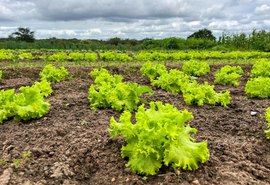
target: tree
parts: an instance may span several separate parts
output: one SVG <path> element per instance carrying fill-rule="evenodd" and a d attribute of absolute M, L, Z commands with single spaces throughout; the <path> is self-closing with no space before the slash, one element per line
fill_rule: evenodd
<path fill-rule="evenodd" d="M 205 28 L 203 29 L 201 29 L 195 32 L 186 38 L 190 39 L 192 38 L 199 39 L 204 39 L 214 41 L 216 40 L 215 36 L 211 33 L 213 32 L 209 30 Z"/>
<path fill-rule="evenodd" d="M 117 37 L 116 37 L 109 39 L 107 42 L 108 44 L 117 46 L 118 45 L 121 43 L 121 39 Z"/>
<path fill-rule="evenodd" d="M 166 46 L 167 49 L 179 49 L 179 46 L 176 38 L 169 38 L 169 39 Z"/>
<path fill-rule="evenodd" d="M 34 31 L 32 31 L 28 28 L 19 27 L 18 29 L 17 27 L 18 30 L 10 35 L 9 34 L 9 38 L 15 38 L 17 40 L 29 42 L 33 42 L 35 40 L 34 35 Z"/>

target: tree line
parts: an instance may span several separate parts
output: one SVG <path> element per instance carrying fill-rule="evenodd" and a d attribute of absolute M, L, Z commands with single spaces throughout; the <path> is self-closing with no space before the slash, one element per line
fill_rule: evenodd
<path fill-rule="evenodd" d="M 193 33 L 186 38 L 178 38 L 176 37 L 160 39 L 156 39 L 146 38 L 141 40 L 131 39 L 122 39 L 117 37 L 106 40 L 88 39 L 81 40 L 76 38 L 72 39 L 59 39 L 55 38 L 43 39 L 35 39 L 34 35 L 34 31 L 32 31 L 28 28 L 19 27 L 16 32 L 12 33 L 9 37 L 0 39 L 0 48 L 9 49 L 60 49 L 83 50 L 109 50 L 113 49 L 122 50 L 131 50 L 135 51 L 140 50 L 190 50 L 188 49 L 200 50 L 247 50 L 270 51 L 270 32 L 263 30 L 253 30 L 250 34 L 242 33 L 235 34 L 223 33 L 218 39 L 214 36 L 211 30 L 204 28 Z"/>

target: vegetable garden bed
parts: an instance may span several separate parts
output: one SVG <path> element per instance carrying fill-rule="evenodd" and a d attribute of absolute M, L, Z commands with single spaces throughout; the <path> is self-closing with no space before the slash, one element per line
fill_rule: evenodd
<path fill-rule="evenodd" d="M 22 122 L 15 121 L 11 119 L 0 125 L 0 182 L 12 184 L 76 184 L 80 185 L 95 184 L 195 184 L 270 184 L 270 141 L 266 139 L 264 131 L 267 127 L 265 116 L 266 108 L 270 106 L 270 99 L 251 99 L 246 96 L 244 88 L 250 74 L 251 65 L 241 65 L 244 71 L 239 87 L 215 85 L 217 91 L 229 90 L 232 98 L 231 103 L 227 108 L 209 105 L 199 106 L 187 106 L 181 94 L 173 94 L 152 86 L 147 78 L 142 76 L 139 67 L 110 67 L 106 68 L 113 74 L 122 74 L 125 81 L 151 86 L 154 92 L 154 96 L 143 95 L 147 101 L 159 101 L 172 104 L 177 107 L 180 111 L 186 109 L 192 113 L 194 117 L 189 123 L 191 127 L 197 128 L 198 132 L 194 137 L 198 142 L 207 140 L 210 154 L 210 159 L 199 167 L 197 171 L 175 171 L 170 167 L 163 166 L 156 175 L 145 177 L 134 173 L 124 166 L 128 159 L 122 159 L 120 150 L 124 140 L 120 137 L 113 139 L 108 132 L 111 115 L 118 120 L 120 113 L 111 109 L 99 109 L 93 112 L 90 108 L 88 98 L 88 90 L 93 80 L 88 74 L 94 68 L 67 67 L 71 77 L 70 79 L 52 85 L 53 93 L 49 98 L 51 108 L 48 114 L 39 119 Z M 30 85 L 39 79 L 39 73 L 43 68 L 8 68 L 3 70 L 3 78 L 0 83 L 0 89 L 18 88 L 21 86 Z M 207 81 L 213 85 L 216 71 L 225 65 L 211 65 L 211 72 L 207 76 L 198 78 L 199 82 Z M 182 69 L 179 66 L 170 66 L 170 68 Z"/>

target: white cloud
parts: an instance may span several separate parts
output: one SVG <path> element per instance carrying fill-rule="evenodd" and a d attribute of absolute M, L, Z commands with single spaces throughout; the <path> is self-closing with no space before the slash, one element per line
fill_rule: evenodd
<path fill-rule="evenodd" d="M 36 37 L 41 38 L 57 37 L 60 38 L 91 38 L 104 39 L 117 36 L 125 38 L 134 38 L 141 39 L 146 37 L 157 38 L 172 36 L 185 37 L 198 29 L 207 28 L 211 29 L 214 33 L 219 34 L 223 31 L 242 32 L 251 32 L 254 28 L 261 29 L 269 29 L 270 9 L 269 0 L 223 0 L 219 1 L 213 0 L 161 0 L 157 1 L 149 0 L 138 0 L 136 1 L 124 0 L 35 0 L 0 0 L 0 25 L 8 29 L 0 29 L 0 37 L 6 37 L 16 29 L 13 29 L 20 26 L 32 28 L 36 33 Z"/>
<path fill-rule="evenodd" d="M 255 13 L 260 14 L 269 14 L 270 8 L 270 6 L 266 4 L 262 4 L 261 6 L 255 8 Z"/>

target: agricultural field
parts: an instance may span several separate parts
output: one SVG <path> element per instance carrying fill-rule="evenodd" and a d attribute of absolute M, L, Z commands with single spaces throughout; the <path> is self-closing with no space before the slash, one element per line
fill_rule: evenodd
<path fill-rule="evenodd" d="M 151 52 L 132 53 L 128 52 L 116 56 L 117 52 L 108 53 L 103 56 L 102 52 L 78 53 L 72 55 L 68 52 L 47 51 L 43 52 L 33 51 L 5 51 L 0 52 L 0 176 L 1 184 L 62 184 L 66 185 L 118 184 L 149 184 L 153 185 L 180 184 L 202 185 L 207 184 L 252 184 L 265 185 L 270 184 L 270 138 L 268 125 L 270 114 L 265 114 L 270 104 L 270 72 L 269 58 L 269 53 L 249 53 L 233 52 L 229 54 L 216 53 L 210 56 L 207 52 L 201 54 L 174 52 L 176 53 L 156 52 L 154 59 Z M 179 138 L 178 146 L 167 141 L 178 141 L 175 137 Z M 135 134 L 139 144 L 134 141 Z M 155 124 L 159 125 L 157 132 Z M 149 102 L 161 102 L 156 104 Z"/>

